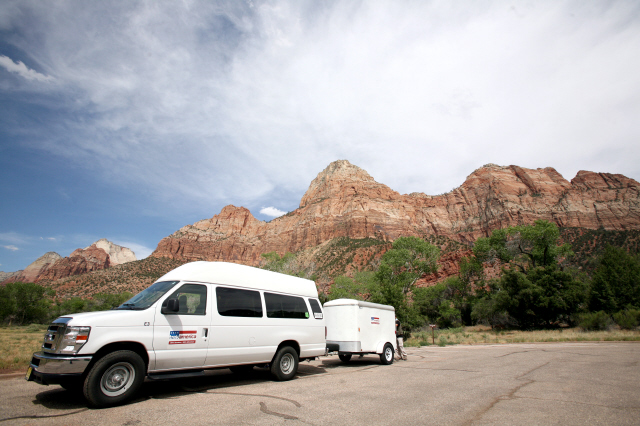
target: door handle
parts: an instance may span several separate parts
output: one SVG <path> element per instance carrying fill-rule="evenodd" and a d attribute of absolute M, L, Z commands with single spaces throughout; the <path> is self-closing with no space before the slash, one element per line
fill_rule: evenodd
<path fill-rule="evenodd" d="M 203 335 L 206 339 L 208 336 L 208 328 L 203 328 Z"/>

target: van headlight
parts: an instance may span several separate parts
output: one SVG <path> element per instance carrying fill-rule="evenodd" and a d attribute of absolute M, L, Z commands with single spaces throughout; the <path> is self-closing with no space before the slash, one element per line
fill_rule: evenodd
<path fill-rule="evenodd" d="M 61 354 L 76 354 L 84 345 L 88 341 L 91 327 L 70 326 L 66 329 L 59 346 Z"/>

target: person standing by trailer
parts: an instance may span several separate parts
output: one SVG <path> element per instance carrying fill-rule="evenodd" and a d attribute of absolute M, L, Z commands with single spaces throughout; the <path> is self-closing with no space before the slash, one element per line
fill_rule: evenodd
<path fill-rule="evenodd" d="M 396 317 L 395 322 L 396 331 L 395 329 L 397 345 L 397 355 L 399 359 L 406 360 L 408 359 L 407 353 L 405 352 L 403 344 L 403 330 L 400 321 Z"/>

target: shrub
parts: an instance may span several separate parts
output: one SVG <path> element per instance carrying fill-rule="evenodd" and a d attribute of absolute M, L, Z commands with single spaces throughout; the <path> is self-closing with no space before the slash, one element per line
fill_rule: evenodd
<path fill-rule="evenodd" d="M 615 322 L 621 329 L 625 329 L 630 330 L 634 329 L 638 326 L 640 319 L 640 310 L 634 309 L 628 309 L 614 314 L 613 318 Z"/>
<path fill-rule="evenodd" d="M 580 315 L 579 319 L 578 326 L 584 330 L 606 330 L 612 326 L 613 322 L 610 316 L 606 312 L 602 311 L 593 312 Z"/>

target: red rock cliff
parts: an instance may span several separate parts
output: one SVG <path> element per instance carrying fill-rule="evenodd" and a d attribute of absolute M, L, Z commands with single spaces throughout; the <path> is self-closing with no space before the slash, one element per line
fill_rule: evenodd
<path fill-rule="evenodd" d="M 376 181 L 364 170 L 343 159 L 332 163 L 313 180 L 295 211 L 267 223 L 256 219 L 243 207 L 227 206 L 216 216 L 184 227 L 172 235 L 161 240 L 152 256 L 189 260 L 221 260 L 253 265 L 259 264 L 261 254 L 272 251 L 282 254 L 316 246 L 337 237 L 347 236 L 355 239 L 368 237 L 389 240 L 405 235 L 442 235 L 461 242 L 471 242 L 495 229 L 513 225 L 531 223 L 537 219 L 551 220 L 560 226 L 624 230 L 640 228 L 640 183 L 621 175 L 581 171 L 570 183 L 553 168 L 529 169 L 513 166 L 505 167 L 489 164 L 473 172 L 460 187 L 446 194 L 433 196 L 417 193 L 403 195 Z"/>

